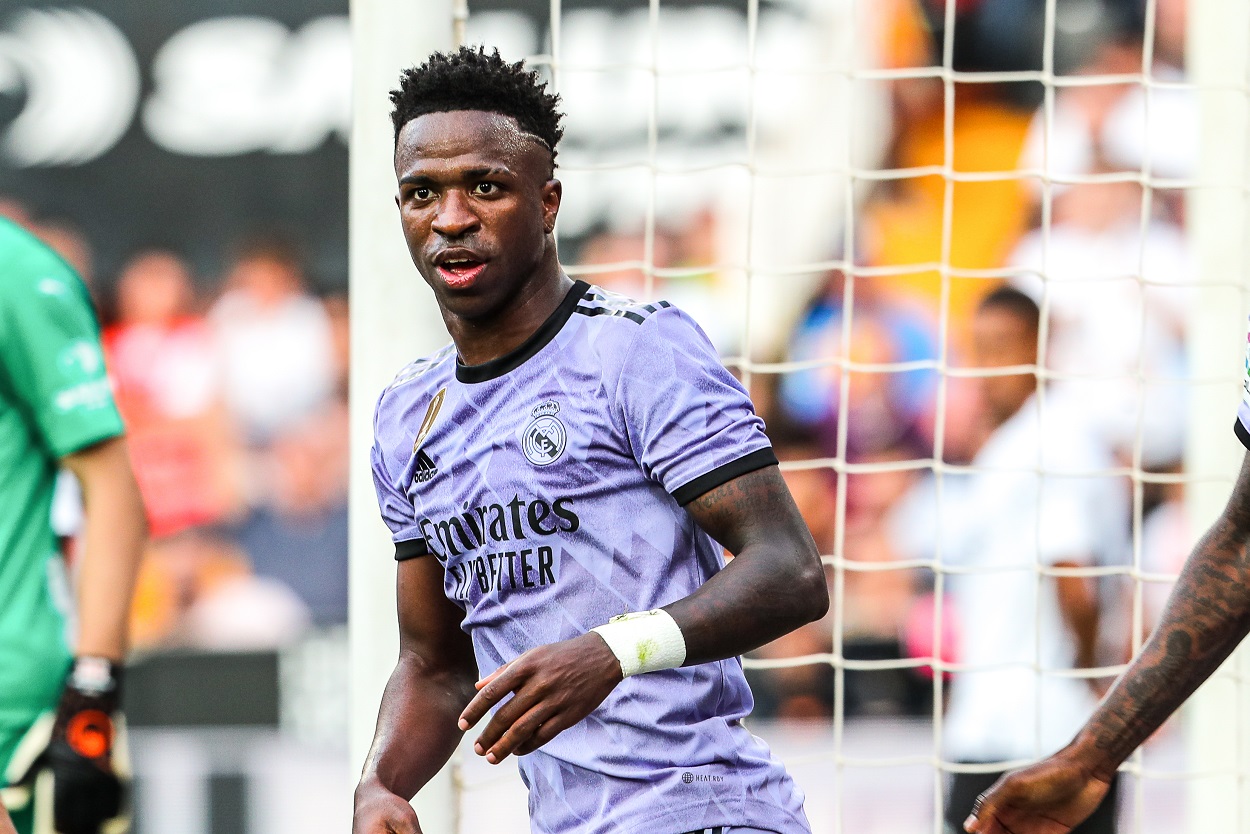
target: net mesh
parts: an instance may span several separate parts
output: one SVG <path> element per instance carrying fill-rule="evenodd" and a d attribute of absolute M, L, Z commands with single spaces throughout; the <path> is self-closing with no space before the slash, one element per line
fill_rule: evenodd
<path fill-rule="evenodd" d="M 1182 427 L 1160 441 L 1154 416 L 1198 390 L 1236 391 L 1236 359 L 1213 366 L 1159 362 L 1152 351 L 1167 311 L 1184 348 L 1197 275 L 1184 206 L 1206 191 L 1230 194 L 1244 219 L 1245 166 L 1216 173 L 1197 163 L 1200 93 L 1246 98 L 1245 68 L 1196 83 L 1177 68 L 1175 1 L 1149 0 L 1137 7 L 1140 40 L 1103 63 L 1064 58 L 1077 44 L 1104 49 L 1117 38 L 1089 22 L 1117 4 L 1052 0 L 1039 4 L 824 0 L 584 4 L 552 0 L 547 8 L 502 2 L 455 5 L 456 34 L 461 42 L 486 44 L 542 70 L 564 99 L 568 127 L 560 158 L 566 198 L 557 232 L 568 273 L 646 299 L 665 297 L 691 309 L 768 416 L 786 420 L 785 380 L 819 375 L 824 399 L 845 405 L 823 435 L 784 458 L 788 478 L 816 472 L 829 483 L 808 522 L 832 532 L 821 542 L 833 603 L 821 646 L 795 642 L 745 659 L 758 693 L 784 689 L 799 672 L 817 670 L 819 697 L 789 703 L 804 720 L 755 723 L 806 789 L 814 831 L 941 831 L 949 776 L 1003 770 L 1030 757 L 963 763 L 944 752 L 945 709 L 958 674 L 1020 667 L 1019 661 L 967 664 L 948 644 L 953 582 L 994 568 L 959 563 L 935 537 L 924 555 L 866 556 L 863 501 L 892 517 L 902 496 L 873 496 L 871 485 L 930 480 L 939 519 L 950 506 L 952 486 L 979 472 L 963 404 L 976 381 L 1023 373 L 1036 375 L 1043 432 L 1056 391 L 1124 387 L 1132 404 L 1127 430 L 1120 426 L 1110 463 L 1083 470 L 1082 477 L 1121 479 L 1126 489 L 1124 558 L 1069 568 L 1038 562 L 1031 568 L 1039 598 L 1058 576 L 1096 579 L 1104 613 L 1102 654 L 1092 667 L 1056 669 L 1040 661 L 1047 635 L 1036 604 L 1032 669 L 1037 679 L 1072 677 L 1109 682 L 1141 644 L 1196 530 L 1185 525 L 1177 490 L 1203 484 L 1228 485 L 1227 466 L 1178 466 Z M 1071 201 L 1075 189 L 1123 188 L 1136 194 L 1132 230 L 1099 230 L 1086 237 L 1133 254 L 1079 277 L 1090 297 L 1115 299 L 1098 287 L 1129 288 L 1129 364 L 1051 362 L 1072 314 L 1097 320 L 1099 310 L 1072 311 L 1072 226 Z M 1246 781 L 1240 761 L 1215 765 L 1188 754 L 1173 728 L 1125 764 L 1123 831 L 1175 831 L 1184 820 L 1184 785 L 1220 775 Z M 1040 309 L 1037 362 L 985 369 L 970 360 L 970 320 L 978 299 L 1005 281 L 1031 289 Z M 1032 9 L 1040 25 L 1033 68 L 990 71 L 965 55 L 978 4 L 984 8 Z M 489 770 L 467 757 L 457 768 L 462 830 L 526 830 L 522 789 L 512 773 Z M 851 406 L 896 379 L 920 380 L 925 441 L 908 454 L 864 446 L 860 433 L 877 412 Z M 931 325 L 927 354 L 903 356 L 864 349 L 859 326 L 876 327 L 892 291 Z M 1006 250 L 969 258 L 970 223 L 994 226 L 994 191 L 1017 187 L 1036 219 L 1000 236 L 1015 249 L 1031 240 L 1033 260 L 1012 259 Z M 965 115 L 1009 86 L 1022 96 L 986 135 L 1011 134 L 1023 152 L 969 159 Z M 1099 97 L 1136 103 L 1104 117 L 1119 120 L 1088 159 L 1070 158 L 1072 106 L 1109 107 Z M 917 182 L 937 204 L 936 238 L 910 249 L 922 257 L 899 259 L 890 240 L 907 237 Z M 837 324 L 817 350 L 796 351 L 796 337 L 820 292 L 837 288 Z M 1200 277 L 1203 286 L 1232 292 L 1245 307 L 1245 234 L 1234 222 L 1236 269 Z M 883 656 L 874 656 L 860 621 L 900 619 L 881 612 L 900 602 L 915 616 L 897 625 Z M 919 707 L 897 694 L 871 702 L 872 681 L 884 677 L 923 697 Z M 938 150 L 907 154 L 908 131 L 924 129 Z M 927 95 L 934 110 L 922 124 L 907 109 L 912 93 Z M 1179 248 L 1175 272 L 1159 267 L 1162 239 Z M 1205 431 L 1224 430 L 1231 407 L 1203 419 Z M 864 591 L 866 586 L 907 586 L 902 596 Z M 1042 734 L 1040 717 L 1023 713 L 1020 721 Z M 1245 154 L 1244 122 L 1232 144 Z M 1051 475 L 1039 454 L 1036 473 Z M 967 207 L 984 198 L 983 215 Z"/>

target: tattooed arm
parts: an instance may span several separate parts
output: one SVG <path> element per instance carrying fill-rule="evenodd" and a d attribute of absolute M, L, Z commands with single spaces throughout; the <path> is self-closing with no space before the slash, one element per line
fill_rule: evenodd
<path fill-rule="evenodd" d="M 828 610 L 828 592 L 817 548 L 776 466 L 770 466 L 741 476 L 713 489 L 686 506 L 696 523 L 736 556 L 726 567 L 692 594 L 665 607 L 682 631 L 686 646 L 686 666 L 740 655 L 823 615 Z M 620 663 L 599 634 L 591 633 L 529 651 L 479 684 L 480 690 L 461 716 L 460 729 L 467 729 L 484 716 L 490 707 L 512 692 L 513 698 L 500 708 L 478 738 L 474 750 L 495 764 L 511 753 L 529 753 L 591 713 L 623 678 Z"/>
<path fill-rule="evenodd" d="M 1247 453 L 1228 505 L 1196 546 L 1177 583 L 1150 640 L 1069 746 L 1045 761 L 1002 779 L 984 796 L 974 819 L 965 824 L 968 831 L 980 834 L 1064 834 L 1095 810 L 1120 764 L 1143 742 L 1218 668 L 1250 630 L 1250 457 Z"/>

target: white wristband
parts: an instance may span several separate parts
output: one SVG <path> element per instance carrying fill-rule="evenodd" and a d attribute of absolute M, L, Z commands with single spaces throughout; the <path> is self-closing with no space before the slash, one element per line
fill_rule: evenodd
<path fill-rule="evenodd" d="M 657 609 L 649 611 L 626 614 L 611 618 L 608 623 L 591 629 L 603 638 L 620 663 L 624 677 L 649 672 L 680 667 L 686 659 L 686 647 L 683 634 L 674 619 L 665 611 Z"/>

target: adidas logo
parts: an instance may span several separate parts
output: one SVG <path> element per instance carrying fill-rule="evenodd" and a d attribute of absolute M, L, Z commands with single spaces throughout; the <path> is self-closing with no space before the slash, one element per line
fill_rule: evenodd
<path fill-rule="evenodd" d="M 421 484 L 427 483 L 437 475 L 438 471 L 437 467 L 434 462 L 424 450 L 418 450 L 417 455 L 417 461 L 415 475 L 414 479 L 416 483 Z"/>

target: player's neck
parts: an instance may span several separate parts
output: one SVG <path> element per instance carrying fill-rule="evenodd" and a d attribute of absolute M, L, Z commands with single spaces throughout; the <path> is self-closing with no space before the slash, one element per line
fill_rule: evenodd
<path fill-rule="evenodd" d="M 444 314 L 444 319 L 457 350 L 461 362 L 466 365 L 479 365 L 504 356 L 518 348 L 537 331 L 557 309 L 573 285 L 573 281 L 563 271 L 553 254 L 549 261 L 545 259 L 535 271 L 534 276 L 519 287 L 516 294 L 494 314 L 472 319 L 465 319 Z"/>

